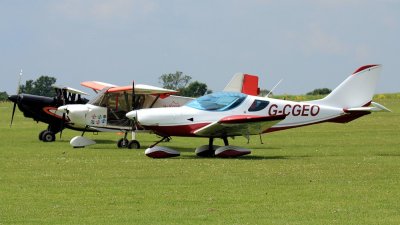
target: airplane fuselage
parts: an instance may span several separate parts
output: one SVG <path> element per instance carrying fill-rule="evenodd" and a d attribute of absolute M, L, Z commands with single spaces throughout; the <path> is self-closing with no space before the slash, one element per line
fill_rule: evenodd
<path fill-rule="evenodd" d="M 150 129 L 163 136 L 196 136 L 195 131 L 216 121 L 219 121 L 228 116 L 252 117 L 257 116 L 273 116 L 286 115 L 285 119 L 273 126 L 261 132 L 263 133 L 303 126 L 328 121 L 332 121 L 346 114 L 343 109 L 315 104 L 312 101 L 308 102 L 297 102 L 260 97 L 247 95 L 242 103 L 238 106 L 225 111 L 207 111 L 186 106 L 164 109 L 144 109 L 132 112 L 141 125 L 147 129 Z"/>

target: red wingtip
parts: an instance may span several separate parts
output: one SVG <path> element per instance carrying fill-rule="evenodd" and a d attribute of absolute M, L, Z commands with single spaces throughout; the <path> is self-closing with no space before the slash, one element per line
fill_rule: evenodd
<path fill-rule="evenodd" d="M 370 65 L 366 65 L 361 67 L 356 70 L 353 74 L 355 74 L 362 71 L 375 66 L 378 66 L 378 64 L 374 64 Z"/>

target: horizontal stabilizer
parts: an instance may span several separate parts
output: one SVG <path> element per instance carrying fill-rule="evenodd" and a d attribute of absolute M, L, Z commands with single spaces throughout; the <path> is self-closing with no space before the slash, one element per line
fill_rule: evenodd
<path fill-rule="evenodd" d="M 371 105 L 373 106 L 363 107 L 358 107 L 347 109 L 345 109 L 345 112 L 358 112 L 362 111 L 371 112 L 379 112 L 377 111 L 391 112 L 391 110 L 380 104 L 375 102 L 371 102 Z"/>

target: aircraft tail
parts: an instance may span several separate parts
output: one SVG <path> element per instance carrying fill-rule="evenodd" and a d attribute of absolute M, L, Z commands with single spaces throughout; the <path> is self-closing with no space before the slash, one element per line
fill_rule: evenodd
<path fill-rule="evenodd" d="M 348 109 L 364 107 L 370 105 L 373 97 L 378 80 L 381 71 L 382 65 L 366 65 L 359 68 L 330 93 L 329 95 L 322 99 L 314 101 L 313 102 L 324 105 L 335 107 L 340 107 L 344 109 Z"/>
<path fill-rule="evenodd" d="M 240 73 L 236 73 L 226 87 L 225 87 L 223 91 L 238 92 L 244 93 L 245 94 L 257 96 L 259 93 L 258 80 L 258 76 L 254 75 Z"/>

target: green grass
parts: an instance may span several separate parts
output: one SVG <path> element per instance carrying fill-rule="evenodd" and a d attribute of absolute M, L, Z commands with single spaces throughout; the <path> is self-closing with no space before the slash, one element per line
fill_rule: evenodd
<path fill-rule="evenodd" d="M 179 149 L 182 155 L 178 158 L 164 159 L 150 159 L 144 155 L 144 150 L 118 150 L 115 143 L 120 137 L 113 133 L 90 134 L 86 135 L 100 143 L 84 149 L 72 149 L 68 139 L 80 133 L 73 131 L 64 131 L 63 140 L 52 143 L 38 142 L 38 133 L 46 127 L 27 119 L 17 112 L 13 127 L 9 128 L 12 105 L 8 103 L 0 103 L 0 224 L 308 224 L 400 224 L 400 97 L 380 97 L 377 101 L 395 111 L 391 113 L 374 113 L 345 125 L 328 123 L 262 135 L 265 144 L 261 145 L 257 136 L 253 136 L 248 146 L 244 138 L 238 137 L 230 143 L 252 149 L 252 154 L 238 159 L 195 158 L 194 148 L 207 143 L 207 139 L 197 138 L 176 138 L 163 145 Z M 140 134 L 138 137 L 144 147 L 157 140 L 156 136 Z"/>

